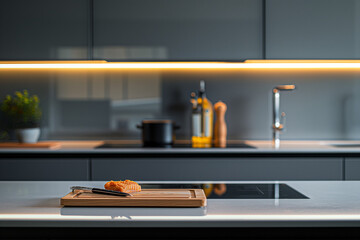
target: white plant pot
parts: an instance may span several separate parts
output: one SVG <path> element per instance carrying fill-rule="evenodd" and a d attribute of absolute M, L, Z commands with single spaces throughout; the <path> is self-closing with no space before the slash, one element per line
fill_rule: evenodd
<path fill-rule="evenodd" d="M 19 141 L 19 142 L 24 143 L 35 143 L 38 141 L 40 134 L 40 128 L 28 128 L 24 129 L 16 129 L 16 134 Z"/>

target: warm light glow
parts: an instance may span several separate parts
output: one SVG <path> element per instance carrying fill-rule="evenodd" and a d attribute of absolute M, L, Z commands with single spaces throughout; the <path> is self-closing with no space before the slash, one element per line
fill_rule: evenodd
<path fill-rule="evenodd" d="M 244 61 L 247 63 L 360 63 L 360 60 L 353 60 L 349 59 L 339 60 L 330 60 L 322 59 L 324 60 L 314 59 L 307 59 L 309 60 L 301 59 L 256 59 L 252 60 L 251 59 Z"/>
<path fill-rule="evenodd" d="M 68 63 L 62 62 L 42 62 L 37 63 L 33 62 L 29 63 L 16 63 L 18 62 L 10 63 L 4 63 L 0 62 L 0 69 L 210 69 L 237 68 L 244 68 L 243 63 L 237 63 L 215 62 L 91 62 L 87 63 L 81 62 L 72 62 Z"/>
<path fill-rule="evenodd" d="M 0 70 L 3 69 L 353 69 L 360 70 L 360 60 L 247 60 L 244 62 L 118 62 L 96 61 L 0 61 Z"/>
<path fill-rule="evenodd" d="M 360 69 L 360 60 L 274 60 L 268 59 L 270 60 L 246 60 L 244 64 L 250 64 L 255 68 L 268 68 L 289 69 L 293 69 L 291 68 L 298 69 Z"/>

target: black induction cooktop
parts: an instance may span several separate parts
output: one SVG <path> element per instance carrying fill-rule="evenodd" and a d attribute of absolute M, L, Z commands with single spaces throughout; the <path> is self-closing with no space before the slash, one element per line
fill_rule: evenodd
<path fill-rule="evenodd" d="M 211 184 L 140 184 L 143 189 L 159 188 L 161 189 L 184 188 L 199 189 L 203 189 L 208 199 L 309 199 L 309 198 L 286 184 L 257 183 L 235 184 L 228 184 L 215 183 Z"/>
<path fill-rule="evenodd" d="M 124 144 L 110 143 L 106 143 L 102 145 L 101 145 L 95 148 L 102 149 L 106 149 L 127 148 L 155 148 L 153 147 L 145 147 L 141 144 Z M 182 148 L 193 148 L 191 144 L 173 144 L 175 145 L 160 146 L 156 148 L 173 148 L 177 149 Z M 226 148 L 254 148 L 256 147 L 243 143 L 239 143 L 235 144 L 227 144 Z M 213 147 L 211 148 L 215 148 L 217 147 Z"/>

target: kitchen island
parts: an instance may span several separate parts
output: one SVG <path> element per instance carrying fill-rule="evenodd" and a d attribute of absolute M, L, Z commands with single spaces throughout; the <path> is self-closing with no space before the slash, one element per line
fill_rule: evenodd
<path fill-rule="evenodd" d="M 216 228 L 231 228 L 244 229 L 244 234 L 252 228 L 282 228 L 287 229 L 300 228 L 304 234 L 304 229 L 317 229 L 321 231 L 329 228 L 333 229 L 326 232 L 333 232 L 335 227 L 340 228 L 352 229 L 360 227 L 360 182 L 354 181 L 303 181 L 271 182 L 211 182 L 224 184 L 245 183 L 265 183 L 286 184 L 297 191 L 305 195 L 308 199 L 280 199 L 276 197 L 272 199 L 207 199 L 207 207 L 195 208 L 154 208 L 94 207 L 64 207 L 60 205 L 60 198 L 66 195 L 70 190 L 70 186 L 78 185 L 83 186 L 103 187 L 105 182 L 81 182 L 77 181 L 39 182 L 9 182 L 1 181 L 0 186 L 0 231 L 5 237 L 18 236 L 25 237 L 20 233 L 36 234 L 37 230 L 52 233 L 58 231 L 74 231 L 85 228 L 87 233 L 95 232 L 100 229 L 115 229 L 120 232 L 119 228 L 127 229 L 132 228 L 209 228 L 209 234 Z M 165 183 L 181 183 L 185 184 L 190 182 L 161 182 Z M 139 182 L 141 184 L 156 182 Z"/>

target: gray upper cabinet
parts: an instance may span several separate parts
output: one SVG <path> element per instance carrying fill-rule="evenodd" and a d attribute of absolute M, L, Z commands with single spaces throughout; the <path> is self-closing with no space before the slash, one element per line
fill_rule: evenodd
<path fill-rule="evenodd" d="M 95 59 L 119 60 L 237 60 L 249 58 L 262 58 L 262 0 L 183 0 L 179 1 L 159 0 L 94 0 L 94 55 Z"/>
<path fill-rule="evenodd" d="M 179 1 L 159 0 L 94 0 L 93 17 L 94 57 L 98 59 L 117 60 L 234 60 L 263 58 L 263 2 L 265 2 L 266 35 L 265 40 L 266 58 L 311 58 L 327 59 L 360 58 L 360 0 L 318 0 L 314 1 L 302 0 L 184 0 Z M 88 42 L 90 44 L 89 20 L 91 16 L 89 9 L 91 1 L 85 0 L 74 1 L 70 0 L 3 0 L 0 9 L 0 60 L 24 60 L 87 59 Z"/>
<path fill-rule="evenodd" d="M 289 58 L 306 59 L 324 59 L 322 58 L 337 59 L 346 58 L 348 59 L 360 57 L 360 1 L 352 0 L 316 0 L 312 1 L 306 0 L 266 0 L 266 58 L 273 59 Z"/>
<path fill-rule="evenodd" d="M 34 0 L 30 1 L 26 0 L 2 0 L 0 7 L 0 60 L 36 60 L 77 59 L 87 59 L 88 27 L 88 13 L 89 6 L 87 0 L 80 0 L 76 1 L 70 0 Z"/>

